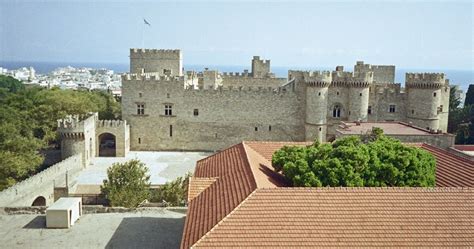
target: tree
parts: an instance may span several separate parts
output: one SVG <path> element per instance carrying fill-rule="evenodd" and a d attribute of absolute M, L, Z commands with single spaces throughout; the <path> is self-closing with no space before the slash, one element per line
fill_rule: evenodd
<path fill-rule="evenodd" d="M 404 145 L 399 141 L 385 136 L 381 129 L 375 129 L 364 141 L 358 136 L 345 137 L 337 140 L 331 144 L 321 144 L 317 143 L 306 147 L 287 146 L 275 152 L 272 158 L 272 164 L 276 172 L 282 172 L 286 179 L 295 186 L 313 187 L 328 186 L 347 186 L 351 187 L 362 186 L 372 187 L 383 186 L 399 186 L 424 187 L 435 186 L 435 159 L 431 154 L 419 148 Z"/>
<path fill-rule="evenodd" d="M 121 206 L 129 208 L 134 208 L 149 197 L 150 177 L 148 174 L 148 170 L 144 163 L 143 163 L 138 160 L 131 160 L 124 163 L 114 163 L 111 167 L 107 169 L 107 179 L 103 181 L 103 186 L 101 186 L 101 191 L 105 196 L 111 206 Z"/>
<path fill-rule="evenodd" d="M 151 202 L 160 202 L 160 203 L 164 202 L 170 206 L 184 206 L 187 199 L 187 195 L 189 179 L 192 175 L 191 173 L 187 173 L 184 177 L 180 177 L 170 182 L 168 182 L 158 188 L 159 189 L 152 190 L 151 197 Z"/>
<path fill-rule="evenodd" d="M 474 84 L 470 84 L 467 91 L 465 101 L 464 100 L 464 105 L 465 107 L 471 105 L 473 105 L 474 103 Z"/>
<path fill-rule="evenodd" d="M 68 114 L 85 114 L 89 112 L 98 112 L 100 118 L 113 119 L 120 117 L 120 105 L 111 94 L 95 91 L 85 91 L 63 90 L 58 88 L 48 89 L 37 87 L 31 87 L 25 88 L 22 82 L 8 76 L 0 75 L 0 191 L 36 173 L 42 169 L 44 158 L 37 152 L 58 144 L 57 130 L 57 119 L 62 119 Z"/>
<path fill-rule="evenodd" d="M 3 88 L 10 92 L 17 92 L 24 89 L 25 88 L 22 82 L 12 77 L 13 76 L 0 75 L 0 88 Z"/>

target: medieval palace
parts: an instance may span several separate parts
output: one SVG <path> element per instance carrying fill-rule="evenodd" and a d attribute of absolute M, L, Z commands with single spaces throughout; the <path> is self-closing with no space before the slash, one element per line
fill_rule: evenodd
<path fill-rule="evenodd" d="M 238 73 L 223 73 L 205 68 L 204 72 L 183 71 L 183 58 L 181 50 L 141 49 L 130 49 L 130 72 L 122 76 L 122 116 L 130 126 L 130 150 L 219 150 L 245 140 L 288 141 L 326 141 L 334 138 L 335 130 L 341 121 L 358 122 L 402 121 L 428 130 L 434 133 L 446 132 L 448 119 L 449 83 L 443 73 L 406 73 L 405 89 L 399 83 L 395 83 L 395 65 L 370 65 L 360 61 L 356 63 L 352 72 L 344 71 L 343 66 L 337 66 L 335 71 L 304 71 L 290 70 L 287 78 L 278 78 L 271 72 L 270 60 L 261 60 L 257 55 L 252 58 L 251 70 Z"/>

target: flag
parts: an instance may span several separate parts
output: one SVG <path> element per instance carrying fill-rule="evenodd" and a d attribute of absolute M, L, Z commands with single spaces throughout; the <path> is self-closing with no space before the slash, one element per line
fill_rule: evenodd
<path fill-rule="evenodd" d="M 144 24 L 150 26 L 152 25 L 145 19 L 142 20 L 144 20 Z"/>

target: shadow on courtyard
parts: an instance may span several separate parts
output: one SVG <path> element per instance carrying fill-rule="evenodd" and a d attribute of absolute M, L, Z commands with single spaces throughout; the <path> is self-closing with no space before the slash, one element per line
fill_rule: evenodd
<path fill-rule="evenodd" d="M 42 229 L 46 228 L 46 216 L 44 215 L 38 215 L 27 224 L 24 227 L 23 225 L 23 229 Z"/>
<path fill-rule="evenodd" d="M 109 249 L 126 248 L 179 248 L 183 231 L 185 218 L 167 218 L 145 217 L 127 217 L 122 220 L 119 226 L 108 243 L 105 248 Z"/>

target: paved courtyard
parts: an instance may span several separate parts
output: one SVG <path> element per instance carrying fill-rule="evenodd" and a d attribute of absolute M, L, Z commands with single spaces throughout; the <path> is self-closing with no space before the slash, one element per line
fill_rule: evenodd
<path fill-rule="evenodd" d="M 100 185 L 107 176 L 107 168 L 116 162 L 125 162 L 132 159 L 138 159 L 144 163 L 149 168 L 149 172 L 151 176 L 150 180 L 152 185 L 163 184 L 176 178 L 184 175 L 188 172 L 193 172 L 197 161 L 210 155 L 212 153 L 202 152 L 160 152 L 138 151 L 130 151 L 126 157 L 97 157 L 93 160 L 92 164 L 82 171 L 76 179 L 77 183 L 83 185 Z"/>
<path fill-rule="evenodd" d="M 176 212 L 162 208 L 154 208 L 134 212 L 120 213 L 92 214 L 85 214 L 69 229 L 45 229 L 45 215 L 0 215 L 0 248 L 85 248 L 89 249 L 96 248 L 179 248 L 184 225 L 185 215 L 181 212 Z"/>

